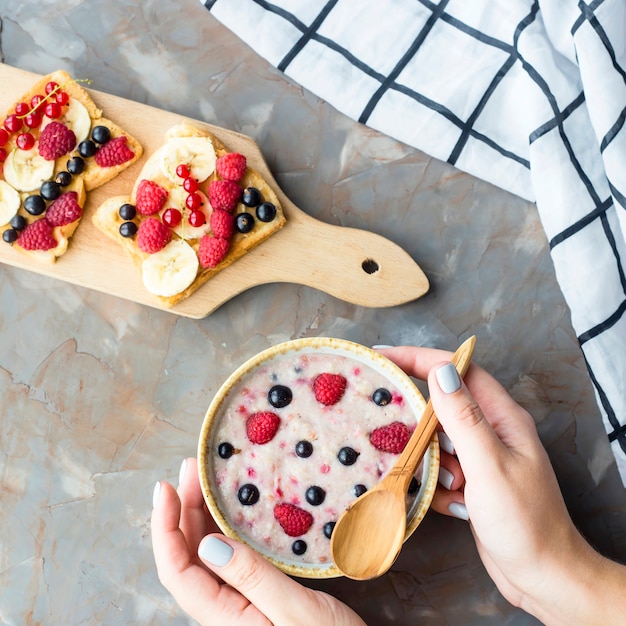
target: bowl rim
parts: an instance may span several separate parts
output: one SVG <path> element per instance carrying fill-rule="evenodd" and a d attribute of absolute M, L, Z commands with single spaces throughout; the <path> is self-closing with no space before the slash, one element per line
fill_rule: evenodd
<path fill-rule="evenodd" d="M 233 529 L 221 509 L 218 498 L 214 495 L 210 477 L 209 453 L 213 429 L 221 408 L 239 381 L 262 364 L 290 353 L 328 351 L 352 357 L 378 369 L 386 371 L 387 375 L 402 388 L 403 392 L 411 395 L 413 406 L 421 406 L 420 418 L 426 406 L 426 401 L 410 376 L 389 359 L 373 349 L 353 341 L 331 337 L 307 337 L 285 341 L 271 346 L 250 357 L 230 374 L 215 393 L 204 416 L 198 440 L 197 455 L 199 479 L 205 503 L 220 530 L 228 537 L 245 543 L 282 571 L 290 575 L 304 578 L 317 579 L 337 578 L 343 575 L 331 560 L 328 564 L 298 564 L 286 561 L 261 551 Z M 440 459 L 440 450 L 436 432 L 430 442 L 424 457 L 426 463 L 422 483 L 414 512 L 407 524 L 404 541 L 410 537 L 426 515 L 432 501 L 437 484 Z"/>

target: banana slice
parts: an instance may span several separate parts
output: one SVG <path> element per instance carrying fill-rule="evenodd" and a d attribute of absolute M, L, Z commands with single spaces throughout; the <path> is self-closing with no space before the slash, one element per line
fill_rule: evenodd
<path fill-rule="evenodd" d="M 0 180 L 0 225 L 5 225 L 11 220 L 18 211 L 21 204 L 21 201 L 19 193 L 5 181 Z"/>
<path fill-rule="evenodd" d="M 183 292 L 195 279 L 200 264 L 193 248 L 183 240 L 177 239 L 172 241 L 161 250 L 147 257 L 142 264 L 142 278 L 146 289 L 157 296 L 170 297 Z"/>
<path fill-rule="evenodd" d="M 38 190 L 45 181 L 50 180 L 53 176 L 55 165 L 55 161 L 48 161 L 38 154 L 37 146 L 29 150 L 22 150 L 18 148 L 14 148 L 9 154 L 4 164 L 3 174 L 6 181 L 10 185 L 16 190 L 22 192 L 29 192 Z"/>
<path fill-rule="evenodd" d="M 76 136 L 77 144 L 89 137 L 91 129 L 91 118 L 87 109 L 82 103 L 75 98 L 70 98 L 69 106 L 65 107 L 62 121 L 73 130 Z"/>
<path fill-rule="evenodd" d="M 212 141 L 207 137 L 177 137 L 169 140 L 162 148 L 161 161 L 160 165 L 162 173 L 173 182 L 177 183 L 181 180 L 176 173 L 177 166 L 184 163 L 189 167 L 192 177 L 201 182 L 207 179 L 214 171 L 217 158 Z"/>
<path fill-rule="evenodd" d="M 187 240 L 198 239 L 211 232 L 210 222 L 210 218 L 212 211 L 209 201 L 205 194 L 199 191 L 195 192 L 200 196 L 202 203 L 200 210 L 204 213 L 206 221 L 204 225 L 197 227 L 192 226 L 188 221 L 189 209 L 185 208 L 185 201 L 187 193 L 182 187 L 176 186 L 170 190 L 168 197 L 160 215 L 162 216 L 164 211 L 169 208 L 175 208 L 179 210 L 183 216 L 181 222 L 172 229 L 174 233 L 183 239 Z"/>

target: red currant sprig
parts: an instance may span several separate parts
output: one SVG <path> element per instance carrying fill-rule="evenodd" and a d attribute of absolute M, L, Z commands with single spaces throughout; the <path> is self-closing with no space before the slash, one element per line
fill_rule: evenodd
<path fill-rule="evenodd" d="M 38 112 L 41 106 L 44 105 L 44 113 L 49 117 L 54 119 L 60 117 L 62 110 L 62 106 L 68 104 L 69 100 L 69 94 L 62 89 L 68 84 L 73 83 L 82 83 L 91 84 L 91 79 L 73 79 L 60 85 L 54 81 L 49 81 L 45 86 L 45 96 L 40 94 L 35 95 L 31 99 L 29 109 L 27 103 L 19 103 L 16 107 L 16 113 L 19 118 L 24 118 L 30 114 Z M 57 115 L 48 115 L 47 109 L 49 105 L 53 105 L 49 109 L 50 112 Z"/>
<path fill-rule="evenodd" d="M 40 126 L 44 115 L 51 119 L 58 119 L 63 113 L 63 106 L 68 104 L 70 95 L 63 91 L 63 87 L 71 82 L 79 82 L 92 83 L 87 79 L 74 79 L 60 85 L 53 81 L 49 81 L 45 86 L 46 95 L 37 94 L 31 98 L 30 103 L 20 102 L 15 106 L 15 112 L 6 116 L 0 129 L 0 147 L 6 145 L 11 134 L 20 133 L 16 139 L 16 146 L 23 150 L 29 150 L 34 147 L 35 138 L 29 131 L 21 132 L 24 125 L 29 129 L 35 129 Z"/>
<path fill-rule="evenodd" d="M 176 168 L 176 173 L 178 177 L 182 179 L 182 187 L 188 194 L 185 199 L 185 206 L 189 211 L 188 220 L 192 227 L 200 227 L 206 223 L 206 216 L 201 209 L 203 203 L 201 196 L 197 193 L 199 186 L 198 180 L 192 177 L 189 165 L 185 163 L 181 163 Z"/>

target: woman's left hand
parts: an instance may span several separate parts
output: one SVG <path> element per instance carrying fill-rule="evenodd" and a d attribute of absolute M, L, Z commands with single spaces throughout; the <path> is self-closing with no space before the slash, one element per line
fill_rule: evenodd
<path fill-rule="evenodd" d="M 332 624 L 336 626 L 364 626 L 364 622 L 347 606 L 328 594 L 306 588 L 276 568 L 258 553 L 244 544 L 221 535 L 205 504 L 199 482 L 196 459 L 190 458 L 183 462 L 177 491 L 167 482 L 159 482 L 155 488 L 151 522 L 153 551 L 160 580 L 184 610 L 203 626 L 230 625 L 279 625 Z"/>

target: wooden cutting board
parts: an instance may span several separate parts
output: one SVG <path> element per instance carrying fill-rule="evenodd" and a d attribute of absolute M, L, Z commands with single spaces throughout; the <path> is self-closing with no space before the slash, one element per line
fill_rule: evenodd
<path fill-rule="evenodd" d="M 289 282 L 309 286 L 351 303 L 371 307 L 395 306 L 417 299 L 429 290 L 428 280 L 416 262 L 399 246 L 372 232 L 327 224 L 311 217 L 294 205 L 278 187 L 256 143 L 247 136 L 195 120 L 188 120 L 211 130 L 230 150 L 245 154 L 251 166 L 262 174 L 275 191 L 281 201 L 287 221 L 283 229 L 211 279 L 193 295 L 170 309 L 165 309 L 144 287 L 131 261 L 122 250 L 91 223 L 91 214 L 109 196 L 128 195 L 148 156 L 162 145 L 165 131 L 186 119 L 179 115 L 90 89 L 86 89 L 107 117 L 135 136 L 144 147 L 144 156 L 114 180 L 89 193 L 82 221 L 70 242 L 69 251 L 53 264 L 37 261 L 20 252 L 17 248 L 0 241 L 0 262 L 192 318 L 202 318 L 236 295 L 253 286 L 276 282 Z M 0 116 L 41 76 L 0 63 Z"/>

